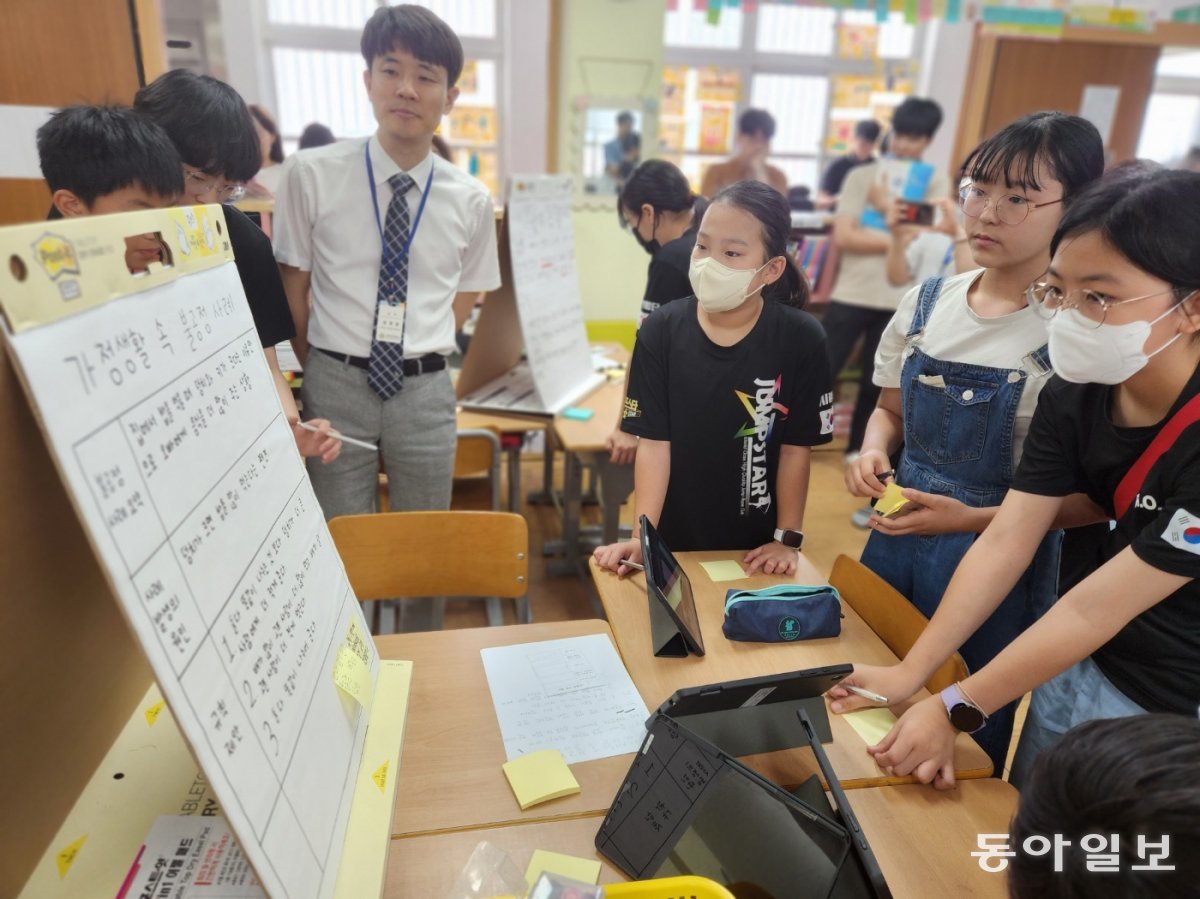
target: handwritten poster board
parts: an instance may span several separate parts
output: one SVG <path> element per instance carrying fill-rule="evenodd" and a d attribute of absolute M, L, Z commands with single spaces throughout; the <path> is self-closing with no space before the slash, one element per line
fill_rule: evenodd
<path fill-rule="evenodd" d="M 507 207 L 509 245 L 516 302 L 531 374 L 543 407 L 554 412 L 604 380 L 593 372 L 584 323 L 575 257 L 575 249 L 570 208 L 572 181 L 570 176 L 513 177 Z"/>
<path fill-rule="evenodd" d="M 0 298 L 9 348 L 90 542 L 179 726 L 262 884 L 277 899 L 330 897 L 334 888 L 367 723 L 364 711 L 335 687 L 330 672 L 352 624 L 368 631 L 321 515 L 275 393 L 226 238 L 221 209 L 213 205 L 0 229 Z M 173 259 L 173 267 L 134 278 L 125 270 L 123 234 L 157 232 Z M 373 674 L 380 664 L 370 641 L 363 645 Z"/>

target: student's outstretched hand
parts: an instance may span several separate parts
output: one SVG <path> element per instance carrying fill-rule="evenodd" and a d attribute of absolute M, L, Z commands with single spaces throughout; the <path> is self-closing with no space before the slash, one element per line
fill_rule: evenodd
<path fill-rule="evenodd" d="M 983 519 L 980 509 L 973 508 L 952 497 L 928 493 L 911 488 L 904 488 L 901 494 L 918 507 L 896 518 L 887 518 L 877 515 L 872 516 L 868 526 L 880 533 L 893 536 L 908 535 L 928 535 L 948 533 L 980 532 L 990 518 Z"/>
<path fill-rule="evenodd" d="M 610 454 L 610 461 L 615 464 L 626 465 L 634 462 L 638 445 L 638 438 L 623 431 L 618 427 L 606 438 L 605 448 Z"/>
<path fill-rule="evenodd" d="M 922 783 L 931 784 L 938 790 L 951 790 L 956 784 L 953 759 L 956 730 L 950 722 L 940 696 L 932 696 L 914 705 L 905 712 L 881 742 L 867 749 L 881 769 L 897 776 L 914 776 Z"/>
<path fill-rule="evenodd" d="M 753 575 L 760 572 L 765 574 L 786 575 L 793 574 L 796 570 L 799 553 L 797 549 L 785 546 L 775 541 L 751 550 L 745 555 L 743 562 L 748 565 L 747 575 Z"/>
<path fill-rule="evenodd" d="M 881 479 L 880 475 L 891 471 L 892 467 L 887 455 L 878 450 L 863 450 L 855 460 L 846 467 L 844 474 L 844 480 L 848 491 L 854 496 L 878 498 L 882 496 L 887 482 L 892 479 L 891 474 Z"/>
<path fill-rule="evenodd" d="M 328 435 L 332 425 L 327 419 L 312 419 L 305 423 L 320 429 L 314 432 L 299 426 L 299 420 L 289 422 L 300 454 L 304 457 L 320 457 L 323 464 L 328 464 L 335 460 L 340 453 L 342 446 L 342 441 Z"/>
<path fill-rule="evenodd" d="M 881 703 L 853 694 L 847 687 L 854 686 L 886 698 L 889 706 L 904 702 L 920 689 L 922 685 L 917 677 L 911 674 L 900 664 L 887 666 L 854 665 L 854 671 L 825 693 L 831 700 L 830 711 L 839 714 L 877 706 Z"/>
<path fill-rule="evenodd" d="M 640 541 L 635 539 L 632 539 L 598 547 L 593 551 L 593 556 L 599 566 L 607 570 L 616 571 L 620 578 L 636 572 L 638 568 L 621 564 L 625 561 L 630 561 L 641 567 L 643 563 Z"/>

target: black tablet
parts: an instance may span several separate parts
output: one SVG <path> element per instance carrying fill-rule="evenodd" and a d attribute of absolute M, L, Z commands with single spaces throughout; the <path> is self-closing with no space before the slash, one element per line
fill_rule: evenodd
<path fill-rule="evenodd" d="M 658 712 L 672 718 L 731 755 L 740 756 L 783 750 L 806 745 L 807 740 L 796 726 L 795 712 L 799 708 L 805 708 L 823 743 L 832 740 L 823 694 L 854 670 L 850 663 L 679 689 L 659 707 Z"/>
<path fill-rule="evenodd" d="M 666 613 L 678 634 L 678 638 L 669 640 L 655 635 L 655 640 L 663 645 L 654 647 L 656 654 L 685 655 L 690 652 L 701 656 L 705 653 L 690 580 L 648 519 L 643 515 L 640 520 L 641 546 L 648 597 L 652 607 L 651 614 L 652 628 L 655 622 L 654 605 L 658 604 Z M 678 646 L 681 651 L 671 648 L 671 645 Z"/>
<path fill-rule="evenodd" d="M 633 880 L 695 874 L 725 885 L 736 895 L 790 899 L 799 896 L 829 896 L 850 858 L 850 837 L 844 827 L 762 777 L 665 716 L 657 715 L 595 839 L 596 849 Z"/>

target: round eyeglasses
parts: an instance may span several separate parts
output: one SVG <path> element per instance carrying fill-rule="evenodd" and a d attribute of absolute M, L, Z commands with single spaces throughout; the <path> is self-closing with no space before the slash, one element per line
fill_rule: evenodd
<path fill-rule="evenodd" d="M 1049 320 L 1062 308 L 1073 308 L 1079 312 L 1083 323 L 1094 330 L 1104 323 L 1108 309 L 1113 307 L 1146 299 L 1175 293 L 1174 288 L 1123 300 L 1115 300 L 1087 289 L 1064 292 L 1058 287 L 1042 282 L 1036 282 L 1028 287 L 1025 294 L 1027 301 L 1044 319 Z"/>
<path fill-rule="evenodd" d="M 221 180 L 216 176 L 211 176 L 198 171 L 186 171 L 185 176 L 187 183 L 186 193 L 192 196 L 202 195 L 215 191 L 220 203 L 233 203 L 243 199 L 246 193 L 246 187 L 242 184 L 227 184 L 223 187 L 217 188 L 217 184 Z"/>
<path fill-rule="evenodd" d="M 1023 222 L 1032 210 L 1061 203 L 1064 198 L 1038 203 L 1034 203 L 1021 196 L 1012 194 L 993 199 L 974 185 L 966 185 L 960 189 L 958 197 L 959 205 L 965 215 L 975 218 L 982 216 L 989 205 L 993 206 L 997 218 L 1004 224 L 1017 225 Z"/>

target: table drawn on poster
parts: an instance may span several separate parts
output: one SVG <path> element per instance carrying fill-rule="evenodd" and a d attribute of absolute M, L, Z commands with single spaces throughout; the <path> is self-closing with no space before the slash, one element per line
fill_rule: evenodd
<path fill-rule="evenodd" d="M 283 417 L 234 264 L 228 262 L 8 337 L 86 529 L 177 720 L 254 868 L 272 897 L 328 897 L 333 891 L 367 719 L 331 682 L 334 655 L 353 620 L 367 630 Z M 372 647 L 371 670 L 379 666 Z"/>
<path fill-rule="evenodd" d="M 529 364 L 543 401 L 549 408 L 593 377 L 579 290 L 570 206 L 572 189 L 570 176 L 514 177 L 508 198 L 507 221 L 515 295 Z"/>
<path fill-rule="evenodd" d="M 645 734 L 646 707 L 606 634 L 481 649 L 481 655 L 508 760 L 544 749 L 559 749 L 568 764 L 632 752 L 639 746 Z"/>

